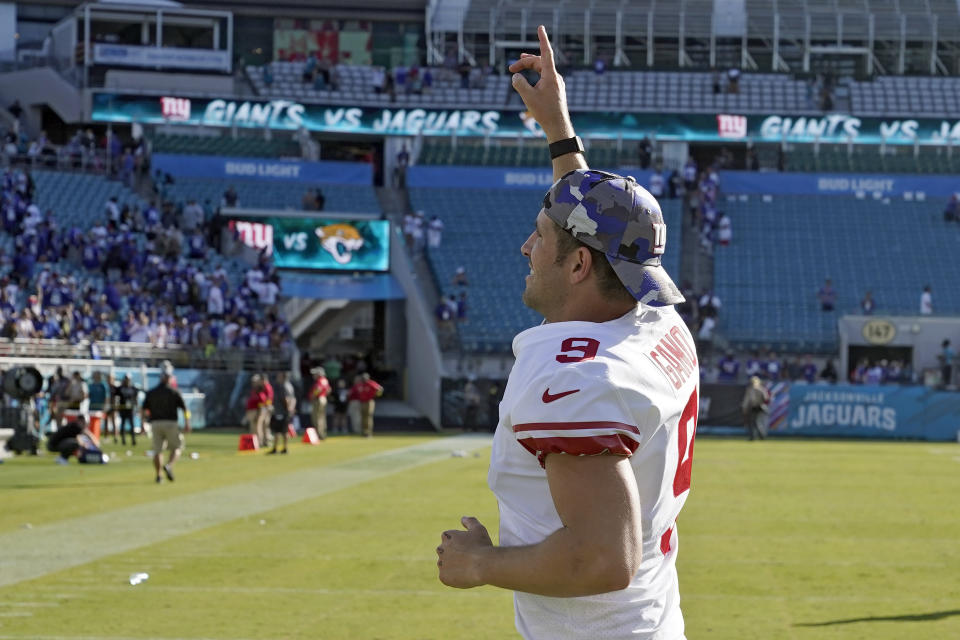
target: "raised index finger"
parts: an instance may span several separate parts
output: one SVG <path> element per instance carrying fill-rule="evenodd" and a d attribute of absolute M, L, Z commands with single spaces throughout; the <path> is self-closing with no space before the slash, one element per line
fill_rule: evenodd
<path fill-rule="evenodd" d="M 541 24 L 538 28 L 538 36 L 540 44 L 540 49 L 542 64 L 542 68 L 541 75 L 555 75 L 556 71 L 553 52 L 545 27 Z"/>

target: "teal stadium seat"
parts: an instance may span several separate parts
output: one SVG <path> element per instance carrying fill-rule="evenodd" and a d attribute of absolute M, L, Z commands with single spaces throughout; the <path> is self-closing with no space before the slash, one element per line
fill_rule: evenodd
<path fill-rule="evenodd" d="M 747 202 L 726 202 L 724 208 L 734 223 L 733 244 L 715 250 L 715 289 L 723 304 L 719 329 L 731 341 L 746 348 L 764 347 L 828 353 L 837 350 L 837 318 L 844 313 L 859 313 L 859 301 L 868 289 L 877 301 L 876 314 L 917 314 L 922 286 L 931 284 L 937 313 L 960 313 L 960 274 L 952 267 L 960 241 L 960 226 L 945 224 L 939 203 L 894 201 L 884 205 L 881 201 L 827 196 L 776 197 L 770 204 L 753 197 Z M 831 277 L 838 296 L 835 312 L 823 312 L 815 295 L 826 277 Z"/>

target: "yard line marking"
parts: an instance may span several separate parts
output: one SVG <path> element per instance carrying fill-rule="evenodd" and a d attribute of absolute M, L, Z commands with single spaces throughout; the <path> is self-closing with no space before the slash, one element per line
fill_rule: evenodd
<path fill-rule="evenodd" d="M 128 507 L 21 530 L 0 534 L 0 549 L 16 549 L 17 553 L 0 555 L 0 587 L 7 586 L 191 533 L 237 519 L 273 510 L 427 464 L 450 458 L 454 450 L 470 451 L 489 446 L 493 436 L 475 434 L 441 438 L 418 444 L 332 465 L 296 471 L 247 483 L 222 487 L 162 501 Z M 101 542 L 108 537 L 117 543 L 105 549 Z M 74 549 L 85 549 L 84 555 L 75 553 Z"/>

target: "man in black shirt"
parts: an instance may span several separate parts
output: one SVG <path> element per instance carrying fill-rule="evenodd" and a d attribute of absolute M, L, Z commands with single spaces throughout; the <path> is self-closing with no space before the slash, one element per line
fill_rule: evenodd
<path fill-rule="evenodd" d="M 170 375 L 164 372 L 158 385 L 147 393 L 143 403 L 143 418 L 151 421 L 154 453 L 153 459 L 157 484 L 162 481 L 160 472 L 162 468 L 169 481 L 174 481 L 173 466 L 177 460 L 184 445 L 184 439 L 178 424 L 178 410 L 183 411 L 184 417 L 184 432 L 190 433 L 190 414 L 179 391 L 170 387 Z M 168 462 L 161 467 L 161 461 L 164 444 L 169 450 Z"/>
<path fill-rule="evenodd" d="M 136 446 L 136 433 L 134 423 L 137 399 L 139 394 L 139 389 L 132 384 L 129 374 L 124 376 L 122 383 L 113 389 L 113 408 L 117 411 L 119 418 L 116 423 L 123 445 L 126 441 L 126 426 L 129 425 L 132 446 Z"/>

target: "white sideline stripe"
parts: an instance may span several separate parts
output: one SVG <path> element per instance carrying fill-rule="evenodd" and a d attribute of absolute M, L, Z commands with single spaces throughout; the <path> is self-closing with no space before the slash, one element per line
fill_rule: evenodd
<path fill-rule="evenodd" d="M 80 636 L 72 635 L 68 636 L 60 635 L 43 635 L 41 636 L 33 635 L 28 637 L 31 640 L 223 640 L 220 638 L 177 637 L 147 637 L 139 636 L 135 637 L 127 636 Z M 11 635 L 0 635 L 0 640 L 25 640 L 28 636 L 19 635 L 15 636 Z M 238 638 L 232 640 L 244 640 Z"/>
<path fill-rule="evenodd" d="M 65 520 L 32 528 L 0 534 L 0 549 L 16 550 L 16 553 L 0 554 L 0 587 L 11 585 L 193 532 L 337 491 L 422 465 L 450 458 L 452 451 L 477 449 L 491 445 L 492 437 L 482 434 L 439 438 L 423 443 L 331 465 L 296 471 L 247 483 L 227 486 L 188 495 Z M 102 543 L 109 536 L 110 546 Z M 76 549 L 85 549 L 83 554 L 76 553 Z"/>

